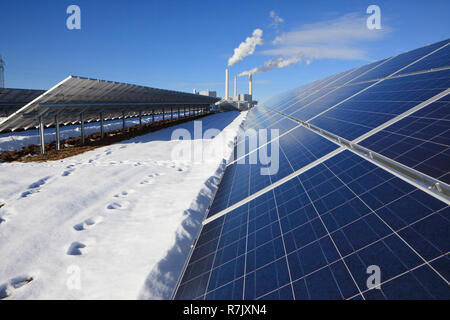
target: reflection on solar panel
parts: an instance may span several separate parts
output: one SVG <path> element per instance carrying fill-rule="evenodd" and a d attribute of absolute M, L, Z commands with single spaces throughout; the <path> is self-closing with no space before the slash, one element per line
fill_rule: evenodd
<path fill-rule="evenodd" d="M 450 70 L 449 39 L 431 45 L 339 74 L 293 90 L 249 111 L 245 129 L 280 128 L 280 137 L 269 138 L 268 145 L 251 146 L 252 135 L 240 134 L 235 150 L 246 145 L 246 155 L 231 158 L 174 294 L 174 299 L 450 299 L 450 185 Z M 264 148 L 270 149 L 273 144 L 279 145 L 279 170 L 269 175 L 260 175 L 265 163 L 249 163 L 250 157 Z"/>

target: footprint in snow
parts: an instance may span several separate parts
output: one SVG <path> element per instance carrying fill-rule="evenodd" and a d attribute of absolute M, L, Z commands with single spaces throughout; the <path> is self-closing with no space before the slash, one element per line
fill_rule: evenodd
<path fill-rule="evenodd" d="M 154 182 L 150 180 L 146 179 L 145 179 L 141 181 L 140 184 L 140 185 L 145 186 L 143 185 L 153 184 Z"/>
<path fill-rule="evenodd" d="M 50 177 L 50 176 L 43 178 L 29 185 L 28 190 L 22 193 L 20 197 L 25 198 L 31 195 L 40 191 L 40 187 L 44 185 Z"/>
<path fill-rule="evenodd" d="M 112 210 L 124 210 L 128 208 L 130 203 L 127 201 L 115 201 L 117 202 L 113 202 L 107 206 L 107 209 Z"/>
<path fill-rule="evenodd" d="M 67 250 L 67 255 L 81 255 L 83 254 L 82 249 L 87 247 L 86 246 L 86 245 L 80 242 L 76 242 L 78 241 L 74 242 L 69 246 L 68 252 Z"/>
<path fill-rule="evenodd" d="M 6 298 L 10 296 L 14 293 L 14 291 L 24 286 L 34 280 L 33 277 L 25 275 L 26 276 L 22 276 L 16 277 L 7 282 L 0 285 L 0 300 Z"/>
<path fill-rule="evenodd" d="M 65 171 L 64 171 L 62 175 L 64 177 L 71 175 L 75 170 L 76 169 L 70 169 Z"/>
<path fill-rule="evenodd" d="M 135 191 L 131 189 L 127 191 L 123 191 L 118 194 L 114 195 L 115 198 L 122 198 L 126 197 L 130 194 L 135 192 Z"/>
<path fill-rule="evenodd" d="M 99 217 L 89 218 L 78 224 L 72 227 L 77 231 L 82 231 L 88 229 L 92 227 L 98 223 L 99 223 L 104 220 L 103 219 L 102 217 L 98 216 Z"/>

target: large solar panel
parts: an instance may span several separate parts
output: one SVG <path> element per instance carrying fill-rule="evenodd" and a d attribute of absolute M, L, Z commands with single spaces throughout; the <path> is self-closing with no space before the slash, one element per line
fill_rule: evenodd
<path fill-rule="evenodd" d="M 444 91 L 450 87 L 450 69 L 446 70 L 419 74 L 406 77 L 395 78 L 386 80 L 348 100 L 328 111 L 309 121 L 313 124 L 349 140 L 353 140 L 382 124 L 401 114 Z"/>
<path fill-rule="evenodd" d="M 159 89 L 136 85 L 70 76 L 49 90 L 41 94 L 4 120 L 0 124 L 0 132 L 9 130 L 26 129 L 38 126 L 38 118 L 42 115 L 45 126 L 55 125 L 55 116 L 58 115 L 61 123 L 72 123 L 80 120 L 80 114 L 84 113 L 86 122 L 99 121 L 99 113 L 103 111 L 104 119 L 121 118 L 124 112 L 126 116 L 137 116 L 141 111 L 145 115 L 155 112 L 167 111 L 172 108 L 195 107 L 206 107 L 221 99 L 211 97 L 181 92 Z"/>
<path fill-rule="evenodd" d="M 373 294 L 366 288 L 367 266 L 378 264 L 383 271 L 382 283 L 399 282 L 398 276 L 407 276 L 415 279 L 408 285 L 420 288 L 415 294 L 422 298 L 450 298 L 445 278 L 445 262 L 450 245 L 445 239 L 450 226 L 449 218 L 450 208 L 444 203 L 439 201 L 350 152 L 346 151 L 331 159 L 206 225 L 199 238 L 175 298 L 186 299 L 210 298 L 235 299 L 262 299 L 266 298 L 301 299 L 350 299 L 358 297 L 372 298 Z M 378 298 L 407 297 L 409 291 L 384 290 L 383 283 Z M 417 276 L 421 267 L 431 273 L 432 277 Z"/>
<path fill-rule="evenodd" d="M 450 95 L 441 99 L 395 123 L 383 130 L 363 140 L 360 144 L 368 148 L 435 178 L 436 178 L 450 185 Z"/>
<path fill-rule="evenodd" d="M 449 39 L 436 43 L 314 82 L 279 96 L 250 111 L 244 129 L 271 129 L 279 127 L 282 134 L 265 145 L 251 146 L 245 132 L 240 133 L 235 147 L 247 147 L 245 156 L 231 158 L 173 296 L 177 299 L 450 299 L 450 185 L 450 71 Z M 279 170 L 268 175 L 260 175 L 261 163 L 249 164 L 250 156 L 275 144 L 279 145 Z M 374 267 L 379 269 L 380 281 L 375 287 L 368 285 L 371 271 Z"/>

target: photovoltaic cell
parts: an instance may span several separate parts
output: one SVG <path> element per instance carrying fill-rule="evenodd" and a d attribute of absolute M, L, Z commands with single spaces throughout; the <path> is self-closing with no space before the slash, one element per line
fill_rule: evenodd
<path fill-rule="evenodd" d="M 450 66 L 450 46 L 448 45 L 447 46 L 418 62 L 403 70 L 399 74 L 411 73 L 420 71 L 440 68 Z M 450 40 L 444 41 L 448 44 L 450 41 Z"/>
<path fill-rule="evenodd" d="M 303 127 L 298 127 L 288 134 L 260 149 L 247 155 L 239 161 L 228 166 L 212 203 L 208 216 L 212 216 L 224 209 L 244 199 L 250 195 L 289 175 L 334 150 L 338 148 L 336 144 Z M 279 147 L 275 146 L 275 150 L 279 150 L 278 157 L 273 157 L 272 163 L 264 164 L 261 161 L 261 153 L 264 154 L 270 153 L 273 143 L 277 143 Z M 262 174 L 268 167 L 272 167 L 276 171 Z"/>
<path fill-rule="evenodd" d="M 447 96 L 443 98 L 399 121 L 362 141 L 361 145 L 419 171 L 444 182 L 450 185 L 450 97 Z"/>
<path fill-rule="evenodd" d="M 362 297 L 369 299 L 387 299 L 412 297 L 405 288 L 417 288 L 412 296 L 422 299 L 449 299 L 448 276 L 448 252 L 450 245 L 448 232 L 450 207 L 350 152 L 341 153 L 308 171 L 204 226 L 174 298 L 179 299 L 347 299 Z M 367 278 L 367 268 L 372 264 L 381 268 L 381 289 L 368 289 L 366 284 Z M 400 283 L 404 288 L 395 289 Z"/>
<path fill-rule="evenodd" d="M 311 121 L 311 123 L 319 127 L 349 140 L 353 140 L 400 114 L 418 105 L 424 101 L 440 93 L 450 87 L 450 69 L 441 71 L 396 78 L 385 80 L 328 111 Z"/>
<path fill-rule="evenodd" d="M 317 95 L 320 97 L 312 101 L 308 101 L 307 103 L 297 105 L 282 112 L 293 117 L 300 120 L 306 121 L 311 118 L 316 116 L 339 103 L 373 84 L 374 83 L 369 82 L 367 83 L 350 85 L 332 89 L 328 91 L 324 94 Z"/>
<path fill-rule="evenodd" d="M 445 40 L 440 42 L 439 42 L 423 47 L 398 55 L 393 58 L 377 68 L 354 80 L 351 82 L 357 82 L 385 78 L 398 71 L 419 59 L 424 57 L 425 55 L 429 54 L 445 45 L 449 40 Z"/>

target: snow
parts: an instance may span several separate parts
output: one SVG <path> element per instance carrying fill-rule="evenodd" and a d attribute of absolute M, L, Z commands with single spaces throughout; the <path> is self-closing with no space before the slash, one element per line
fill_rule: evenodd
<path fill-rule="evenodd" d="M 29 130 L 18 132 L 12 132 L 0 134 L 0 152 L 19 150 L 26 146 L 34 144 L 35 145 L 39 145 L 39 131 L 36 129 L 29 129 Z M 75 137 L 79 137 L 81 134 L 81 130 L 80 125 L 69 125 L 60 127 L 60 134 L 62 140 Z M 105 132 L 116 130 L 122 128 L 122 119 L 117 120 L 104 121 L 104 128 Z M 100 131 L 100 126 L 98 122 L 85 123 L 85 132 L 87 135 L 95 133 Z M 55 128 L 47 128 L 45 131 L 45 143 L 52 142 L 56 140 Z M 126 127 L 134 126 L 139 124 L 139 118 L 131 118 L 126 120 Z M 151 116 L 146 116 L 142 118 L 144 124 L 152 121 Z M 155 115 L 155 121 L 162 120 L 162 115 Z M 177 113 L 174 113 L 174 118 L 177 118 Z M 171 115 L 166 114 L 166 119 Z M 0 123 L 4 118 L 0 118 Z M 181 111 L 181 116 L 184 114 Z"/>
<path fill-rule="evenodd" d="M 0 299 L 166 299 L 170 298 L 194 240 L 200 229 L 201 223 L 224 169 L 225 163 L 232 151 L 234 138 L 240 125 L 245 117 L 245 113 L 230 112 L 207 116 L 197 123 L 203 125 L 202 132 L 215 128 L 222 130 L 215 137 L 208 139 L 191 138 L 182 142 L 170 138 L 175 129 L 186 129 L 184 133 L 195 133 L 193 121 L 97 149 L 65 160 L 42 163 L 0 163 L 0 207 L 0 245 Z M 195 151 L 202 147 L 206 158 L 176 156 L 182 144 L 190 144 Z"/>

